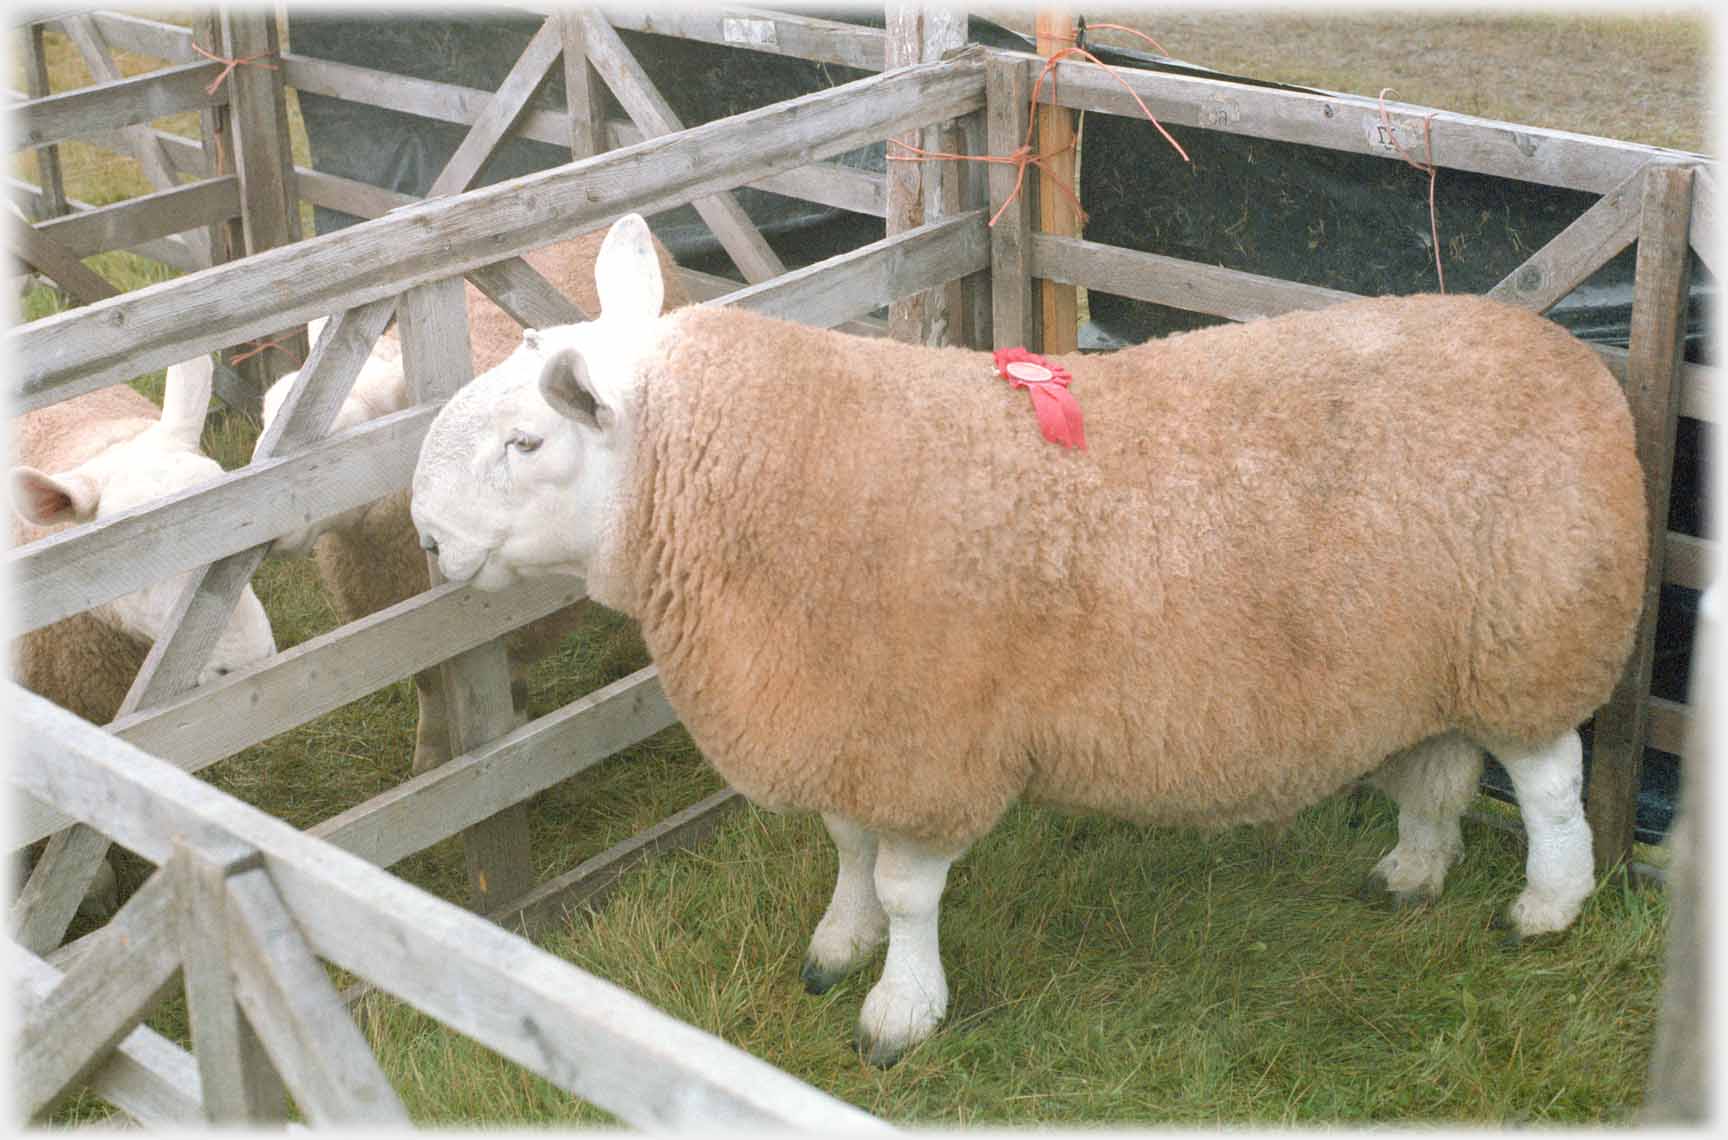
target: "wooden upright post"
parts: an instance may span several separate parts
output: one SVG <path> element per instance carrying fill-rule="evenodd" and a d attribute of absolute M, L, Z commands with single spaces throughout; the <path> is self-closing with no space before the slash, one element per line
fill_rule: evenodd
<path fill-rule="evenodd" d="M 1645 477 L 1649 535 L 1649 551 L 1642 617 L 1625 672 L 1607 705 L 1596 715 L 1587 803 L 1597 868 L 1608 869 L 1631 854 L 1640 768 L 1646 735 L 1658 605 L 1663 575 L 1683 340 L 1690 272 L 1690 222 L 1693 171 L 1689 167 L 1652 164 L 1646 169 L 1642 218 L 1638 241 L 1625 388 L 1634 419 L 1637 452 Z"/>
<path fill-rule="evenodd" d="M 1073 204 L 1056 184 L 1057 178 L 1071 188 L 1076 188 L 1077 152 L 1071 147 L 1075 139 L 1075 113 L 1051 105 L 1038 108 L 1037 153 L 1055 156 L 1047 159 L 1038 177 L 1039 229 L 1048 234 L 1078 238 L 1082 232 L 1079 217 Z M 1042 352 L 1053 354 L 1072 353 L 1077 345 L 1078 308 L 1076 287 L 1047 280 L 1040 282 L 1042 322 Z M 1069 13 L 1062 10 L 1040 10 L 1035 19 L 1036 51 L 1047 58 L 1074 44 L 1074 21 Z"/>
<path fill-rule="evenodd" d="M 41 195 L 34 220 L 63 216 L 69 211 L 64 191 L 57 143 L 36 148 Z M 41 23 L 31 22 L 26 29 L 25 44 L 28 92 L 32 100 L 52 94 L 43 45 L 44 29 Z"/>

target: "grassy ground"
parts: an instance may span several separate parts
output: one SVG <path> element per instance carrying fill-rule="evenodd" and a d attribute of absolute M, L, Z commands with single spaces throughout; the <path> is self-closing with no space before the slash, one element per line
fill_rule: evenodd
<path fill-rule="evenodd" d="M 1487 925 L 1521 882 L 1521 841 L 1477 824 L 1466 828 L 1470 853 L 1436 908 L 1397 916 L 1372 910 L 1348 896 L 1396 834 L 1389 806 L 1372 799 L 1316 806 L 1278 842 L 1249 831 L 1200 836 L 1018 809 L 953 871 L 943 911 L 944 955 L 954 996 L 948 1026 L 887 1073 L 865 1067 L 849 1049 L 852 1024 L 874 969 L 815 999 L 801 992 L 797 965 L 832 884 L 833 853 L 817 821 L 743 811 L 698 852 L 659 857 L 627 879 L 600 914 L 579 916 L 542 940 L 548 949 L 872 1112 L 914 1124 L 1479 1122 L 1497 1124 L 1622 1121 L 1638 1105 L 1655 1017 L 1665 902 L 1611 877 L 1600 886 L 1572 935 L 1556 945 L 1506 953 Z M 1367 94 L 1391 85 L 1403 101 L 1688 149 L 1703 149 L 1704 22 L 1695 16 L 1351 15 L 1139 10 L 1126 19 L 1158 36 L 1172 55 L 1225 70 Z M 415 718 L 411 688 L 402 682 L 207 770 L 212 783 L 306 827 L 405 778 Z M 374 995 L 361 1003 L 362 1022 L 413 1116 L 424 1124 L 601 1122 L 605 1117 L 389 999 Z M 533 801 L 534 846 L 544 875 L 559 872 L 719 785 L 676 728 Z M 645 657 L 629 623 L 596 610 L 588 627 L 534 673 L 530 709 L 536 716 L 638 667 Z M 255 581 L 284 649 L 333 627 L 336 619 L 307 564 L 270 562 Z M 145 190 L 133 169 L 90 148 L 65 147 L 70 193 L 89 202 L 115 201 Z M 447 842 L 396 867 L 404 878 L 452 899 L 464 894 L 460 850 Z M 257 427 L 218 411 L 205 444 L 227 467 L 244 463 Z M 160 266 L 112 253 L 91 263 L 123 289 L 162 278 Z M 75 56 L 51 36 L 57 90 L 83 81 Z M 107 1109 L 86 1098 L 65 1113 L 66 1121 L 100 1118 Z M 183 1013 L 170 1004 L 153 1024 L 183 1037 Z M 26 298 L 30 318 L 59 303 L 47 289 Z"/>

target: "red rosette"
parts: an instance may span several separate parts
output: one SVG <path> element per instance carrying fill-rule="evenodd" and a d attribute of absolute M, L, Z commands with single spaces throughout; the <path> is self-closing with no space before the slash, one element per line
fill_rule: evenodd
<path fill-rule="evenodd" d="M 994 350 L 996 372 L 1012 386 L 1029 392 L 1042 435 L 1048 441 L 1065 447 L 1085 449 L 1082 411 L 1069 389 L 1073 378 L 1066 370 L 1045 358 L 1022 347 Z"/>

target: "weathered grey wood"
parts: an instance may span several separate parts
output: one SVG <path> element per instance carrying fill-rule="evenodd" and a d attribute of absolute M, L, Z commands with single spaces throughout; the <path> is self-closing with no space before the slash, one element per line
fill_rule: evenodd
<path fill-rule="evenodd" d="M 1321 308 L 1355 298 L 1355 294 L 1159 255 L 1049 234 L 1035 234 L 1030 243 L 1031 272 L 1036 276 L 1187 310 L 1245 321 L 1297 310 Z"/>
<path fill-rule="evenodd" d="M 880 307 L 893 299 L 990 266 L 990 239 L 982 210 L 927 224 L 788 273 L 772 281 L 739 289 L 707 304 L 729 304 L 819 327 L 832 327 Z"/>
<path fill-rule="evenodd" d="M 688 269 L 679 269 L 679 275 L 690 298 L 696 302 L 717 300 L 741 290 L 740 283 L 732 279 Z M 833 326 L 840 331 L 861 336 L 884 337 L 888 335 L 886 320 L 870 316 L 860 316 Z M 764 283 L 763 289 L 772 291 L 774 282 Z M 756 286 L 743 286 L 752 290 Z"/>
<path fill-rule="evenodd" d="M 580 11 L 586 57 L 645 136 L 661 136 L 683 131 L 683 125 L 606 19 L 599 12 L 587 8 Z M 732 195 L 725 193 L 693 199 L 692 205 L 749 283 L 764 281 L 785 272 L 785 266 Z"/>
<path fill-rule="evenodd" d="M 265 871 L 259 868 L 231 875 L 226 879 L 225 941 L 238 1001 L 304 1116 L 315 1126 L 408 1124 L 407 1113 L 391 1088 L 365 1040 L 337 996 L 326 973 L 310 951 Z"/>
<path fill-rule="evenodd" d="M 206 88 L 220 70 L 222 65 L 202 60 L 132 77 L 115 78 L 89 87 L 38 98 L 12 107 L 14 129 L 13 146 L 35 146 L 72 139 L 82 139 L 227 101 L 225 88 L 208 95 Z"/>
<path fill-rule="evenodd" d="M 234 1126 L 286 1120 L 288 1104 L 283 1081 L 239 1003 L 226 933 L 230 927 L 228 884 L 232 877 L 250 871 L 261 874 L 258 851 L 235 842 L 217 853 L 179 842 L 165 869 L 173 875 L 177 892 L 177 926 L 194 1057 L 199 1067 L 206 1119 L 213 1125 Z"/>
<path fill-rule="evenodd" d="M 59 217 L 67 213 L 68 208 L 57 147 L 52 144 L 37 148 L 37 164 L 43 190 L 42 209 L 34 216 L 36 220 Z M 23 36 L 26 78 L 29 96 L 33 100 L 50 96 L 52 92 L 44 45 L 44 27 L 40 24 L 30 24 Z"/>
<path fill-rule="evenodd" d="M 118 249 L 132 248 L 148 241 L 210 224 L 211 220 L 239 216 L 238 180 L 228 177 L 206 180 L 67 215 L 38 225 L 38 231 L 78 257 Z"/>
<path fill-rule="evenodd" d="M 1489 291 L 1487 296 L 1545 313 L 1634 240 L 1638 234 L 1644 173 L 1640 169 L 1602 198 Z"/>
<path fill-rule="evenodd" d="M 97 84 L 117 83 L 123 78 L 110 56 L 99 29 L 89 16 L 67 16 L 61 22 L 62 29 L 76 47 Z M 121 128 L 120 133 L 148 182 L 157 189 L 169 188 L 175 184 L 174 171 L 154 131 L 141 124 Z M 211 250 L 205 236 L 193 234 L 186 237 L 187 245 L 201 264 L 209 264 Z"/>
<path fill-rule="evenodd" d="M 1063 61 L 1053 82 L 1044 83 L 1039 99 L 1065 107 L 1142 118 L 1143 113 L 1121 84 L 1126 83 L 1161 122 L 1403 160 L 1399 151 L 1385 135 L 1378 99 L 1329 92 L 1316 94 L 1254 87 L 1216 79 L 1123 69 L 1112 71 L 1084 62 Z M 1422 122 L 1431 115 L 1434 162 L 1440 166 L 1606 195 L 1648 161 L 1698 160 L 1703 157 L 1646 145 L 1497 121 L 1388 101 L 1385 106 L 1401 146 L 1412 154 L 1421 148 Z M 1034 59 L 1025 53 L 1001 53 L 1011 58 Z"/>
<path fill-rule="evenodd" d="M 1669 531 L 1665 537 L 1665 558 L 1664 581 L 1698 590 L 1706 588 L 1719 575 L 1721 550 L 1718 542 Z"/>
<path fill-rule="evenodd" d="M 727 787 L 664 819 L 571 869 L 535 887 L 531 892 L 487 916 L 495 923 L 529 937 L 561 921 L 575 908 L 598 906 L 629 870 L 653 854 L 672 849 L 692 849 L 713 833 L 725 815 L 745 804 L 741 794 Z"/>
<path fill-rule="evenodd" d="M 311 834 L 385 868 L 575 775 L 677 722 L 651 666 L 584 696 L 497 739 L 388 790 L 310 829 Z"/>
<path fill-rule="evenodd" d="M 1719 366 L 1682 363 L 1679 372 L 1680 394 L 1679 414 L 1703 421 L 1716 423 L 1722 420 L 1717 393 L 1723 389 L 1722 372 Z M 1627 350 L 1609 345 L 1591 345 L 1593 349 L 1620 381 L 1624 384 L 1626 377 Z"/>
<path fill-rule="evenodd" d="M 587 314 L 526 262 L 518 258 L 472 270 L 466 275 L 484 294 L 525 328 L 544 328 L 593 319 L 597 314 Z"/>
<path fill-rule="evenodd" d="M 1701 165 L 1695 169 L 1693 203 L 1689 240 L 1700 259 L 1713 274 L 1717 274 L 1721 252 L 1718 240 L 1722 232 L 1718 219 L 1718 201 L 1713 170 L 1710 166 Z"/>
<path fill-rule="evenodd" d="M 1675 755 L 1682 755 L 1685 751 L 1685 743 L 1696 715 L 1690 705 L 1652 697 L 1649 704 L 1645 743 L 1648 747 Z"/>
<path fill-rule="evenodd" d="M 427 197 L 437 197 L 458 193 L 467 188 L 523 111 L 562 50 L 563 42 L 560 19 L 554 16 L 545 21 L 507 74 L 502 84 L 429 189 Z"/>
<path fill-rule="evenodd" d="M 611 24 L 620 29 L 676 36 L 685 39 L 829 63 L 877 72 L 884 68 L 884 31 L 805 15 L 751 7 L 721 6 L 611 6 L 603 8 Z"/>
<path fill-rule="evenodd" d="M 188 1128 L 203 1123 L 201 1086 L 195 1061 L 189 1053 L 142 1024 L 120 1041 L 109 1059 L 92 1070 L 87 1079 L 90 1087 L 104 1099 L 149 1128 Z M 16 981 L 21 1001 L 19 1015 L 26 1019 L 61 979 L 63 972 L 32 954 L 12 946 L 8 955 L 11 975 Z"/>
<path fill-rule="evenodd" d="M 398 328 L 411 397 L 417 404 L 447 400 L 473 377 L 462 279 L 450 278 L 417 287 L 402 296 Z M 516 724 L 508 662 L 503 641 L 493 641 L 450 657 L 438 670 L 447 714 L 451 757 L 460 756 L 508 733 Z M 532 888 L 534 877 L 525 804 L 515 804 L 473 825 L 462 834 L 473 908 L 481 913 Z M 436 558 L 427 556 L 430 578 L 435 585 L 443 581 Z M 550 29 L 556 42 L 556 25 L 549 23 L 542 33 Z"/>
<path fill-rule="evenodd" d="M 167 758 L 186 771 L 195 772 L 250 745 L 315 718 L 367 694 L 581 599 L 582 584 L 576 579 L 548 578 L 525 582 L 498 593 L 484 593 L 465 587 L 440 587 L 294 647 L 251 670 L 235 674 L 154 709 L 114 722 L 111 728 L 119 737 Z M 28 800 L 19 806 L 11 836 L 14 845 L 32 842 L 70 824 L 65 815 Z M 235 708 L 245 708 L 246 716 L 235 716 Z"/>
<path fill-rule="evenodd" d="M 105 1062 L 112 1048 L 133 1031 L 163 994 L 178 971 L 180 959 L 171 923 L 175 891 L 167 876 L 159 871 L 141 887 L 103 930 L 100 939 L 23 1020 L 18 1030 L 14 1073 L 15 1102 L 27 1119 L 47 1116 L 67 1093 Z M 21 753 L 41 757 L 59 742 L 21 739 Z"/>
<path fill-rule="evenodd" d="M 198 58 L 191 49 L 192 34 L 186 27 L 116 11 L 95 11 L 89 14 L 103 36 L 105 42 L 118 49 L 174 63 L 188 62 Z"/>
<path fill-rule="evenodd" d="M 395 209 L 418 204 L 420 198 L 302 167 L 296 167 L 296 183 L 303 199 L 315 205 L 337 210 L 361 218 L 377 218 Z"/>
<path fill-rule="evenodd" d="M 1032 205 L 1029 187 L 1017 186 L 1019 172 L 1012 165 L 991 163 L 989 174 L 989 205 L 995 222 L 991 229 L 992 337 L 996 349 L 1036 344 L 1037 332 L 1032 273 Z M 1010 156 L 1024 144 L 1029 122 L 1030 61 L 990 55 L 986 72 L 987 103 L 986 112 L 987 153 L 996 156 Z"/>
<path fill-rule="evenodd" d="M 35 954 L 46 954 L 60 944 L 83 898 L 101 865 L 109 846 L 105 836 L 80 823 L 52 836 L 11 910 L 9 918 L 12 937 L 21 947 Z"/>
<path fill-rule="evenodd" d="M 570 154 L 573 160 L 590 157 L 607 149 L 604 83 L 586 59 L 586 39 L 580 15 L 571 9 L 554 13 L 550 18 L 558 21 L 562 44 L 562 57 Z"/>
<path fill-rule="evenodd" d="M 1653 164 L 1646 173 L 1629 339 L 1626 392 L 1633 414 L 1639 459 L 1645 475 L 1650 542 L 1642 619 L 1626 669 L 1607 705 L 1596 714 L 1587 806 L 1598 868 L 1610 868 L 1631 854 L 1635 804 L 1647 726 L 1657 616 L 1664 566 L 1678 395 L 1677 372 L 1682 353 L 1690 266 L 1689 247 L 1691 168 Z"/>
<path fill-rule="evenodd" d="M 84 304 L 119 296 L 119 292 L 102 277 L 82 263 L 78 256 L 28 223 L 15 217 L 6 217 L 6 245 L 14 255 L 35 269 L 51 278 L 79 303 Z"/>
<path fill-rule="evenodd" d="M 628 208 L 648 214 L 761 177 L 823 159 L 898 130 L 967 113 L 982 104 L 982 54 L 971 50 L 957 59 L 877 76 L 700 126 L 666 137 L 413 208 L 258 255 L 244 265 L 227 265 L 29 324 L 8 334 L 8 349 L 15 363 L 14 407 L 25 410 L 298 321 L 396 294 L 409 286 L 498 261 L 604 224 Z"/>
<path fill-rule="evenodd" d="M 989 270 L 987 265 L 984 270 L 962 278 L 960 301 L 961 324 L 959 330 L 960 342 L 970 347 L 985 349 L 993 347 L 992 304 Z M 989 213 L 988 163 L 962 163 L 960 201 L 950 214 L 979 210 Z M 980 110 L 960 119 L 961 153 L 982 156 L 989 155 L 986 114 Z"/>
<path fill-rule="evenodd" d="M 179 237 L 169 237 L 144 241 L 128 248 L 134 253 L 163 263 L 182 272 L 190 272 L 203 266 L 195 262 L 191 252 Z M 43 189 L 20 179 L 6 177 L 0 179 L 0 185 L 11 200 L 18 203 L 28 213 L 33 212 L 40 216 L 48 210 L 48 203 Z M 68 217 L 98 209 L 108 209 L 112 207 L 97 207 L 76 198 L 66 198 Z"/>
<path fill-rule="evenodd" d="M 7 553 L 4 560 L 13 577 L 15 629 L 21 632 L 41 627 L 180 572 L 269 541 L 274 536 L 365 503 L 406 485 L 435 408 L 418 408 L 380 418 L 299 454 L 255 462 L 205 486 L 103 521 L 73 528 Z"/>
<path fill-rule="evenodd" d="M 828 1132 L 874 1131 L 887 1125 L 662 1012 L 616 986 L 593 977 L 471 913 L 436 899 L 251 807 L 59 710 L 41 698 L 12 686 L 7 692 L 22 745 L 9 777 L 26 792 L 90 821 L 145 858 L 166 859 L 172 834 L 194 843 L 238 840 L 260 849 L 273 882 L 313 952 L 332 964 L 364 977 L 467 1036 L 637 1127 L 660 1131 L 749 1127 Z"/>

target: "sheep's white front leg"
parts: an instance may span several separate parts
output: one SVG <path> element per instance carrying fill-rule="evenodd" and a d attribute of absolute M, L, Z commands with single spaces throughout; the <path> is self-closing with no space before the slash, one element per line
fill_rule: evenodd
<path fill-rule="evenodd" d="M 1525 937 L 1564 930 L 1574 921 L 1594 884 L 1592 836 L 1582 808 L 1582 746 L 1574 730 L 1543 748 L 1496 748 L 1493 753 L 1510 775 L 1528 839 L 1527 887 L 1510 908 L 1507 916 L 1517 934 Z"/>
<path fill-rule="evenodd" d="M 828 814 L 822 815 L 838 853 L 838 870 L 834 891 L 829 904 L 812 937 L 801 975 L 809 992 L 819 995 L 865 962 L 878 947 L 887 933 L 888 919 L 877 896 L 874 878 L 878 844 L 874 834 L 844 817 Z"/>
<path fill-rule="evenodd" d="M 882 976 L 865 999 L 859 1022 L 859 1046 L 868 1061 L 881 1067 L 893 1064 L 907 1049 L 930 1036 L 945 1014 L 948 991 L 939 953 L 938 922 L 940 901 L 948 869 L 962 851 L 941 850 L 909 840 L 879 836 L 874 878 L 877 896 L 888 918 L 889 944 Z"/>

